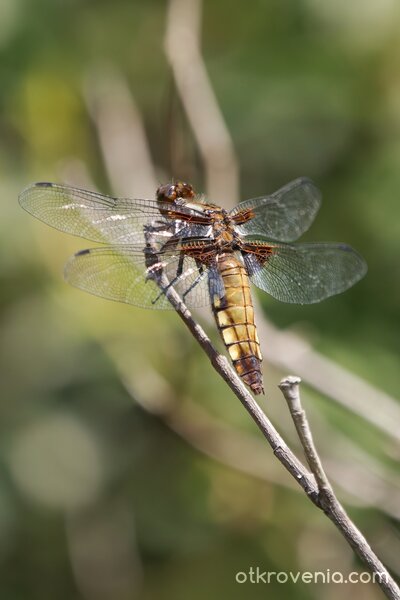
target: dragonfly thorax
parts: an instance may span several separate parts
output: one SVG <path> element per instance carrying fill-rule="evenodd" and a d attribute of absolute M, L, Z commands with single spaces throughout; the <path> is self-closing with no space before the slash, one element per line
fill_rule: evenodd
<path fill-rule="evenodd" d="M 210 215 L 212 220 L 212 236 L 216 245 L 217 245 L 219 251 L 223 250 L 226 251 L 233 251 L 237 246 L 237 234 L 234 227 L 234 222 L 227 212 L 223 208 L 218 210 L 210 211 Z"/>

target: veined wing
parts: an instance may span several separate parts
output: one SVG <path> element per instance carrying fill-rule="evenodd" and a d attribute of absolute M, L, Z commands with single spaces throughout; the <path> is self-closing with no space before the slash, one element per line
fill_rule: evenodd
<path fill-rule="evenodd" d="M 65 268 L 65 279 L 73 285 L 85 291 L 104 298 L 145 308 L 162 309 L 172 308 L 167 298 L 152 276 L 162 271 L 170 285 L 177 292 L 188 307 L 192 308 L 210 305 L 209 281 L 213 282 L 213 292 L 223 294 L 223 284 L 216 268 L 212 265 L 206 268 L 193 258 L 181 252 L 171 253 L 167 252 L 155 254 L 151 251 L 145 252 L 140 245 L 127 245 L 125 246 L 113 246 L 82 250 L 70 258 Z"/>
<path fill-rule="evenodd" d="M 158 202 L 154 200 L 116 198 L 89 191 L 67 186 L 50 183 L 36 183 L 25 189 L 19 196 L 20 205 L 30 213 L 47 224 L 65 232 L 98 242 L 128 244 L 144 242 L 144 228 L 149 225 L 153 226 L 153 240 L 161 243 L 173 235 L 184 237 L 204 237 L 209 233 L 209 227 L 202 211 L 176 204 Z"/>
<path fill-rule="evenodd" d="M 295 180 L 281 188 L 271 195 L 243 201 L 231 211 L 230 215 L 238 220 L 240 219 L 240 213 L 250 213 L 254 216 L 237 227 L 238 232 L 245 236 L 264 236 L 270 239 L 287 242 L 296 240 L 310 227 L 320 206 L 321 200 L 320 191 L 310 179 L 303 177 Z"/>
<path fill-rule="evenodd" d="M 338 243 L 317 243 L 288 245 L 269 242 L 256 242 L 245 245 L 244 261 L 251 280 L 255 285 L 281 301 L 290 303 L 307 304 L 315 303 L 346 290 L 358 281 L 366 274 L 367 268 L 365 261 L 354 249 L 347 245 Z"/>

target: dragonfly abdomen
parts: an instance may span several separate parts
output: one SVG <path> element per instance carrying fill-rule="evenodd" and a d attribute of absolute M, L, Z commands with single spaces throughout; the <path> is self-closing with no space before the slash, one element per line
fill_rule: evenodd
<path fill-rule="evenodd" d="M 252 390 L 256 394 L 264 393 L 261 366 L 262 359 L 258 337 L 254 319 L 254 311 L 250 291 L 249 280 L 243 264 L 231 253 L 218 255 L 218 267 L 224 286 L 224 294 L 223 298 L 215 297 L 212 301 L 212 306 L 217 325 L 236 371 L 243 380 Z"/>

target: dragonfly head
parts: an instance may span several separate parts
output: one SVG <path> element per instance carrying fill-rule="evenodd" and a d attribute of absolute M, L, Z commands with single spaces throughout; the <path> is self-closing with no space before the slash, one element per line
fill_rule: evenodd
<path fill-rule="evenodd" d="M 171 184 L 165 184 L 158 187 L 156 194 L 157 200 L 161 202 L 173 202 L 180 198 L 190 200 L 194 198 L 195 194 L 192 186 L 191 185 L 181 181 L 178 181 Z"/>

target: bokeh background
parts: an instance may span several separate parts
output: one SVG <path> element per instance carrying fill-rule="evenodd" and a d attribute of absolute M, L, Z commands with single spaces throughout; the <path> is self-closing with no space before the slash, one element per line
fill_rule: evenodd
<path fill-rule="evenodd" d="M 305 240 L 347 241 L 361 252 L 370 266 L 367 278 L 345 294 L 310 307 L 284 305 L 260 294 L 259 320 L 265 349 L 266 396 L 260 403 L 292 448 L 302 455 L 277 382 L 290 371 L 303 377 L 302 393 L 319 450 L 340 499 L 394 576 L 400 576 L 399 408 L 396 398 L 399 389 L 400 111 L 400 4 L 395 0 L 261 0 L 251 3 L 181 1 L 87 0 L 1 0 L 0 13 L 0 592 L 6 600 L 99 600 L 213 598 L 335 598 L 381 598 L 381 592 L 373 585 L 235 583 L 237 571 L 341 571 L 364 570 L 334 527 L 292 483 L 232 393 L 223 384 L 175 314 L 141 310 L 91 297 L 68 287 L 62 280 L 62 267 L 69 254 L 87 244 L 37 223 L 18 207 L 17 194 L 33 180 L 60 181 L 127 196 L 153 197 L 156 184 L 174 177 L 187 179 L 226 207 L 241 199 L 269 193 L 302 174 L 312 177 L 324 193 L 322 209 Z M 198 316 L 220 349 L 215 329 L 205 313 Z"/>

